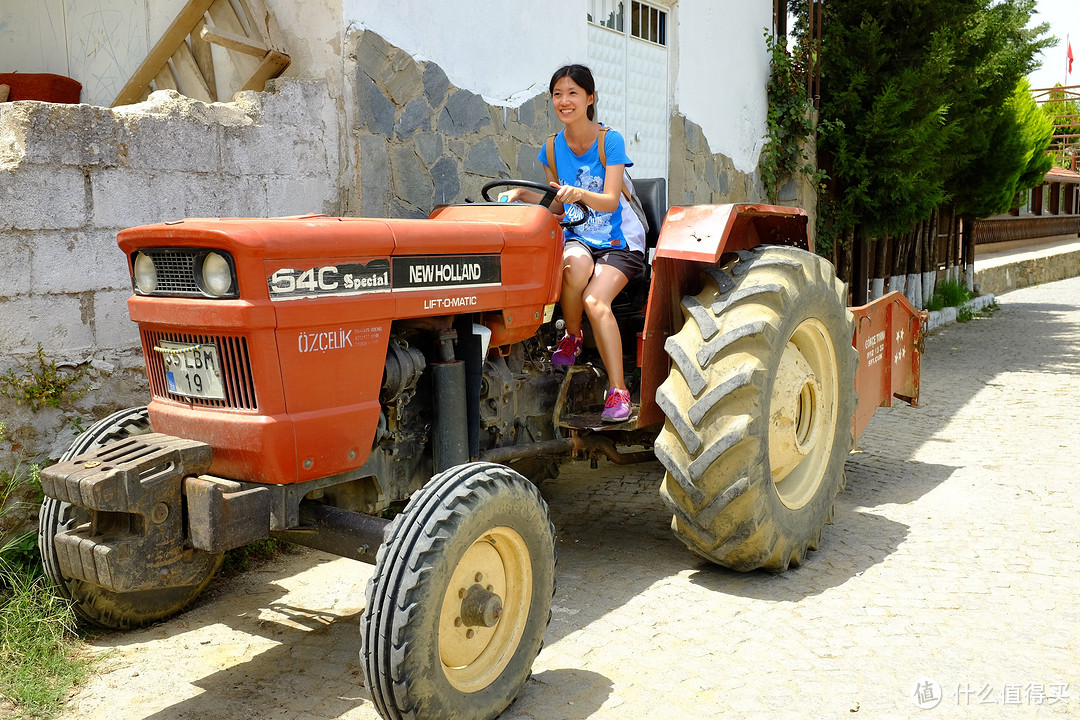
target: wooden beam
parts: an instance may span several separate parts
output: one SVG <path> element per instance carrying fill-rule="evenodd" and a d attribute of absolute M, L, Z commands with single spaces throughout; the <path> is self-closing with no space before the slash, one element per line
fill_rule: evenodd
<path fill-rule="evenodd" d="M 200 19 L 190 37 L 192 53 L 200 71 L 204 78 L 212 101 L 217 101 L 217 85 L 212 50 L 209 44 L 200 37 L 201 30 L 206 27 L 206 19 Z"/>
<path fill-rule="evenodd" d="M 243 7 L 253 28 L 258 32 L 269 49 L 275 50 L 280 54 L 286 54 L 283 41 L 283 36 L 274 16 L 268 9 L 262 0 L 238 0 L 239 4 Z"/>
<path fill-rule="evenodd" d="M 186 96 L 205 102 L 212 102 L 209 89 L 190 49 L 186 43 L 181 44 L 171 59 L 182 91 Z"/>
<path fill-rule="evenodd" d="M 209 14 L 215 28 L 219 30 L 225 30 L 235 35 L 246 36 L 246 31 L 229 0 L 218 0 L 210 6 Z M 242 53 L 229 55 L 239 77 L 244 78 L 250 77 L 258 68 L 259 60 Z"/>
<path fill-rule="evenodd" d="M 269 50 L 266 46 L 254 40 L 211 26 L 205 26 L 200 33 L 200 38 L 207 42 L 262 59 Z"/>
<path fill-rule="evenodd" d="M 160 73 L 162 67 L 179 48 L 200 18 L 204 15 L 215 0 L 189 0 L 155 45 L 113 102 L 113 107 L 138 101 L 145 89 Z"/>
<path fill-rule="evenodd" d="M 156 89 L 160 90 L 169 89 L 179 91 L 179 89 L 173 75 L 170 65 L 166 63 L 158 74 L 154 77 L 153 81 Z"/>
<path fill-rule="evenodd" d="M 291 60 L 288 55 L 283 55 L 274 51 L 269 51 L 255 72 L 247 81 L 240 91 L 252 90 L 259 92 L 264 90 L 266 81 L 279 75 L 290 64 Z"/>

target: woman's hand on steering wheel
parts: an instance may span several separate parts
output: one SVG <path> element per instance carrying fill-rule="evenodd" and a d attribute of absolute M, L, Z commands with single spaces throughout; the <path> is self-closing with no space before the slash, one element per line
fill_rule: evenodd
<path fill-rule="evenodd" d="M 511 187 L 511 191 L 499 194 L 497 202 L 506 202 L 529 197 L 529 190 L 540 195 L 539 205 L 550 209 L 562 188 L 577 189 L 572 186 L 560 186 L 556 184 L 547 185 L 523 180 L 508 179 L 489 182 L 482 187 L 481 194 L 484 200 L 488 202 L 496 202 L 489 192 L 495 187 Z M 564 227 L 572 227 L 584 223 L 587 219 L 590 211 L 588 207 L 579 201 L 567 201 L 564 205 L 564 212 L 559 224 Z"/>
<path fill-rule="evenodd" d="M 583 204 L 585 189 L 576 186 L 568 185 L 562 185 L 558 183 L 552 182 L 548 184 L 557 191 L 555 195 L 554 201 L 566 204 L 573 203 L 579 203 Z"/>

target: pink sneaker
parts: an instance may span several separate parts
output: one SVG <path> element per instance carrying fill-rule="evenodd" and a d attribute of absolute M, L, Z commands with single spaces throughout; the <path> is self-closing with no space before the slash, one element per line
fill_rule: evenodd
<path fill-rule="evenodd" d="M 568 334 L 564 334 L 564 336 L 557 345 L 551 360 L 554 367 L 559 368 L 563 368 L 574 365 L 582 350 L 583 340 L 581 336 L 572 336 Z"/>
<path fill-rule="evenodd" d="M 631 413 L 631 401 L 629 391 L 625 390 L 612 388 L 608 392 L 604 410 L 601 417 L 602 422 L 622 422 L 628 419 Z"/>

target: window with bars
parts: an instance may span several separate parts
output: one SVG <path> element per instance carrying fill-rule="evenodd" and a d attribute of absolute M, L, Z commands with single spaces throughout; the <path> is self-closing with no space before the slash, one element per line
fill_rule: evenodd
<path fill-rule="evenodd" d="M 667 46 L 667 12 L 661 9 L 636 0 L 631 0 L 629 32 L 630 36 L 663 46 Z M 621 0 L 589 0 L 587 18 L 589 23 L 621 32 L 626 32 L 625 18 L 626 14 L 626 3 Z"/>
<path fill-rule="evenodd" d="M 634 0 L 631 4 L 631 27 L 630 32 L 631 36 L 660 45 L 666 45 L 666 25 L 667 13 L 655 7 Z"/>

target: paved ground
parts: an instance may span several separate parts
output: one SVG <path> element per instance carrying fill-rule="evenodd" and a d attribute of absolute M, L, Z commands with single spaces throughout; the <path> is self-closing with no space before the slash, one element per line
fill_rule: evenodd
<path fill-rule="evenodd" d="M 577 464 L 544 488 L 559 532 L 560 565 L 553 620 L 531 680 L 504 718 L 543 720 L 587 718 L 823 718 L 854 717 L 1030 718 L 1080 714 L 1080 528 L 1075 441 L 1080 390 L 1080 278 L 1009 293 L 995 317 L 940 329 L 927 340 L 922 407 L 880 410 L 847 466 L 848 489 L 838 499 L 835 521 L 805 566 L 780 576 L 734 573 L 697 562 L 671 533 L 656 491 L 663 472 L 655 462 L 625 472 L 606 464 L 596 471 Z M 70 702 L 67 719 L 291 718 L 376 718 L 355 659 L 367 566 L 306 552 L 217 586 L 204 603 L 180 618 L 145 631 L 101 637 L 93 646 L 109 652 L 98 675 Z"/>

